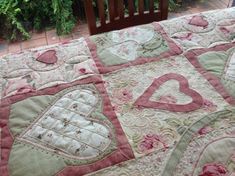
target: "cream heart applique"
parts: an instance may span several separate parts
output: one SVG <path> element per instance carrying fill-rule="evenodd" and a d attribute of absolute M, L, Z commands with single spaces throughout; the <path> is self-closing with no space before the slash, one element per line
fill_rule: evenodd
<path fill-rule="evenodd" d="M 55 101 L 52 106 L 46 109 L 39 117 L 18 139 L 45 149 L 51 151 L 56 152 L 60 154 L 71 158 L 82 159 L 94 158 L 102 154 L 109 147 L 111 143 L 111 139 L 113 135 L 111 131 L 109 126 L 103 122 L 94 118 L 90 117 L 91 113 L 94 111 L 99 100 L 99 97 L 93 91 L 95 90 L 85 89 L 77 89 L 71 91 Z"/>
<path fill-rule="evenodd" d="M 135 60 L 137 57 L 137 52 L 138 44 L 136 42 L 132 41 L 128 41 L 126 42 L 125 42 L 121 44 L 116 45 L 107 49 L 107 51 L 108 51 L 113 54 L 119 57 L 124 60 L 131 61 Z"/>
<path fill-rule="evenodd" d="M 151 40 L 154 36 L 154 31 L 150 29 L 148 29 L 136 27 L 137 28 L 131 28 L 123 30 L 117 31 L 112 32 L 112 40 L 116 43 L 122 43 L 124 41 L 134 41 L 138 43 L 139 44 L 143 44 Z"/>

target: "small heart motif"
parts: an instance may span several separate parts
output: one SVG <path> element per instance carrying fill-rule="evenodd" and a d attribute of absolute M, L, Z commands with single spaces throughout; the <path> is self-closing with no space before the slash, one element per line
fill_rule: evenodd
<path fill-rule="evenodd" d="M 56 51 L 54 50 L 49 50 L 43 53 L 35 59 L 38 61 L 46 64 L 52 64 L 56 63 L 58 59 L 56 55 Z"/>
<path fill-rule="evenodd" d="M 192 25 L 200 27 L 207 28 L 207 27 L 209 24 L 207 20 L 206 20 L 201 16 L 196 15 L 198 16 L 193 16 L 189 22 L 190 25 Z"/>
<path fill-rule="evenodd" d="M 147 90 L 138 98 L 134 104 L 135 106 L 139 107 L 152 108 L 166 110 L 174 112 L 187 112 L 196 110 L 200 108 L 203 104 L 203 99 L 201 95 L 195 91 L 189 88 L 189 84 L 187 79 L 183 76 L 178 74 L 173 73 L 169 73 L 162 76 L 154 80 L 153 82 Z M 163 84 L 170 80 L 174 80 L 178 81 L 180 86 L 179 90 L 186 95 L 191 97 L 192 99 L 191 103 L 185 104 L 172 104 L 174 103 L 151 101 L 150 99 L 151 97 L 158 88 Z"/>

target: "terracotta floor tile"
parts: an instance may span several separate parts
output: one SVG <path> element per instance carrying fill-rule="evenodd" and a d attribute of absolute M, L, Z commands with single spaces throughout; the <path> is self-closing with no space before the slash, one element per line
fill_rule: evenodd
<path fill-rule="evenodd" d="M 44 38 L 45 38 L 46 35 L 45 32 L 33 32 L 31 35 L 31 40 L 39 39 Z"/>
<path fill-rule="evenodd" d="M 0 50 L 0 57 L 1 57 L 9 52 L 8 51 L 7 49 L 3 49 L 5 50 Z"/>
<path fill-rule="evenodd" d="M 78 32 L 74 32 L 73 31 L 72 36 L 73 39 L 77 39 L 81 37 L 82 37 L 80 31 L 76 31 Z"/>
<path fill-rule="evenodd" d="M 31 32 L 31 37 L 32 38 L 27 41 L 20 42 L 11 44 L 9 44 L 3 40 L 0 39 L 0 55 L 6 54 L 8 52 L 17 52 L 23 49 L 33 48 L 36 47 L 40 46 L 53 44 L 61 42 L 66 42 L 72 39 L 77 39 L 81 37 L 87 37 L 89 36 L 89 32 L 87 24 L 83 21 L 79 21 L 77 25 L 74 27 L 73 31 L 70 35 L 62 36 L 58 36 L 55 29 L 51 30 L 49 30 L 39 33 L 35 32 Z M 229 0 L 209 0 L 205 1 L 192 1 L 189 3 L 185 3 L 183 7 L 178 10 L 178 12 L 173 12 L 175 13 L 170 12 L 169 15 L 168 19 L 170 19 L 181 16 L 189 14 L 197 13 L 205 11 L 210 10 L 221 8 L 226 8 L 229 2 Z"/>
<path fill-rule="evenodd" d="M 3 40 L 0 40 L 0 56 L 2 56 L 8 53 L 8 43 Z"/>
<path fill-rule="evenodd" d="M 19 42 L 14 42 L 16 43 L 10 43 L 9 45 L 9 49 L 8 47 L 9 52 L 14 53 L 21 51 L 21 43 Z"/>
<path fill-rule="evenodd" d="M 85 32 L 81 34 L 81 37 L 85 37 L 85 38 L 90 36 L 89 32 Z"/>
<path fill-rule="evenodd" d="M 42 39 L 30 40 L 22 42 L 22 49 L 25 49 L 32 48 L 40 46 L 47 45 L 47 43 L 46 38 L 40 38 Z"/>
<path fill-rule="evenodd" d="M 8 48 L 8 43 L 4 41 L 0 41 L 0 51 L 4 50 Z"/>
<path fill-rule="evenodd" d="M 90 31 L 88 29 L 88 25 L 86 24 L 83 24 L 79 25 L 79 30 L 82 31 Z"/>
<path fill-rule="evenodd" d="M 75 33 L 79 31 L 80 31 L 80 25 L 77 24 L 74 28 L 73 30 L 73 34 L 75 31 Z"/>
<path fill-rule="evenodd" d="M 56 30 L 48 30 L 50 31 L 46 31 L 46 33 L 47 41 L 48 45 L 58 43 L 60 42 L 59 37 L 56 32 Z"/>
<path fill-rule="evenodd" d="M 72 36 L 72 34 L 68 35 L 60 36 L 59 38 L 61 43 L 62 42 L 67 42 L 73 39 Z"/>

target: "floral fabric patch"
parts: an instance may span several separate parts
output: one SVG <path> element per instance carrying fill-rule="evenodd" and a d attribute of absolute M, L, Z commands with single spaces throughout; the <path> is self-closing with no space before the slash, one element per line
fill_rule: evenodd
<path fill-rule="evenodd" d="M 208 48 L 220 44 L 230 43 L 230 42 L 234 41 L 234 20 L 235 14 L 233 8 L 225 10 L 217 10 L 212 12 L 206 12 L 198 14 L 185 16 L 180 18 L 174 19 L 169 20 L 161 22 L 162 27 L 168 36 L 179 45 L 184 52 L 192 49 L 199 48 Z"/>

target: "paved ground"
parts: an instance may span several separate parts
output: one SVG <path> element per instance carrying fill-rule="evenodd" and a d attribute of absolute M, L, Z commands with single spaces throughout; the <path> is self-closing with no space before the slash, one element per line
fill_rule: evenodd
<path fill-rule="evenodd" d="M 32 32 L 31 39 L 25 41 L 10 43 L 0 38 L 0 56 L 9 53 L 13 53 L 22 51 L 22 50 L 36 47 L 40 46 L 53 44 L 61 42 L 65 42 L 71 40 L 71 39 L 75 39 L 86 36 L 89 36 L 87 25 L 83 23 L 81 23 L 76 26 L 71 34 L 66 36 L 57 36 L 56 32 L 54 29 L 41 32 L 41 33 Z M 169 13 L 169 19 L 185 15 L 190 14 L 206 11 L 208 10 L 219 9 L 227 8 L 229 3 L 229 0 L 184 0 L 187 2 L 178 11 L 173 13 Z"/>

